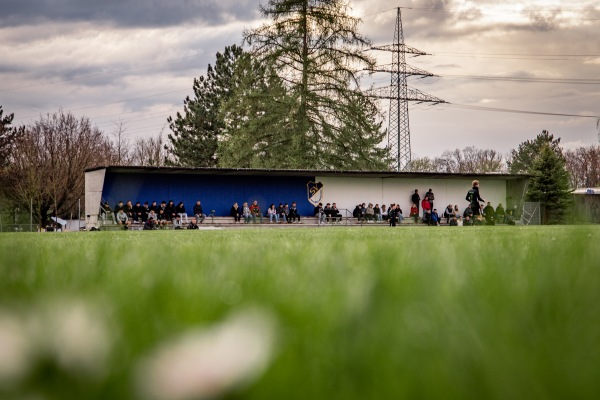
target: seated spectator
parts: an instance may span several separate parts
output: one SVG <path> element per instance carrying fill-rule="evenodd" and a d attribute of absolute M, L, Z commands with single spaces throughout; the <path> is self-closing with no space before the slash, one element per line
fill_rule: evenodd
<path fill-rule="evenodd" d="M 462 215 L 462 214 L 459 209 L 458 205 L 454 205 L 454 207 L 453 211 L 454 215 L 457 219 L 463 216 Z"/>
<path fill-rule="evenodd" d="M 154 210 L 155 214 L 158 214 L 160 207 L 158 206 L 156 201 L 153 201 L 150 206 L 149 208 L 149 212 L 150 210 Z"/>
<path fill-rule="evenodd" d="M 175 229 L 179 230 L 183 229 L 182 221 L 180 215 L 179 217 L 178 213 L 173 221 L 174 230 Z"/>
<path fill-rule="evenodd" d="M 198 200 L 194 206 L 193 210 L 196 220 L 197 223 L 203 223 L 206 217 L 204 213 L 203 214 L 203 209 L 200 200 Z"/>
<path fill-rule="evenodd" d="M 362 208 L 360 204 L 358 204 L 353 211 L 353 217 L 357 219 L 358 222 L 362 222 L 364 219 L 364 215 L 362 211 Z"/>
<path fill-rule="evenodd" d="M 262 215 L 260 207 L 257 200 L 254 200 L 252 205 L 250 206 L 250 210 L 252 215 L 253 221 L 253 223 L 256 223 L 258 219 L 260 224 L 261 222 L 262 224 Z"/>
<path fill-rule="evenodd" d="M 123 227 L 123 229 L 127 230 L 129 225 L 131 224 L 131 222 L 128 217 L 124 210 L 125 209 L 120 209 L 115 218 L 117 225 L 119 225 Z"/>
<path fill-rule="evenodd" d="M 177 205 L 176 210 L 177 215 L 181 218 L 182 223 L 187 223 L 188 221 L 188 217 L 184 203 L 185 202 L 181 202 Z"/>
<path fill-rule="evenodd" d="M 450 219 L 451 221 L 452 216 L 454 216 L 454 212 L 453 208 L 451 204 L 449 204 L 445 210 L 443 215 L 447 220 L 447 224 L 450 224 Z"/>
<path fill-rule="evenodd" d="M 464 218 L 463 225 L 466 226 L 472 226 L 473 224 L 473 222 L 471 218 L 473 216 L 467 214 Z"/>
<path fill-rule="evenodd" d="M 459 215 L 458 217 L 455 217 L 457 222 L 457 226 L 463 226 L 463 221 L 462 216 Z"/>
<path fill-rule="evenodd" d="M 495 213 L 496 221 L 498 221 L 500 223 L 505 223 L 505 219 L 506 215 L 504 208 L 501 203 L 500 202 L 496 208 Z"/>
<path fill-rule="evenodd" d="M 413 203 L 410 210 L 410 214 L 409 217 L 414 218 L 415 223 L 419 222 L 418 221 L 419 215 L 418 207 Z"/>
<path fill-rule="evenodd" d="M 388 216 L 389 226 L 391 227 L 395 227 L 396 225 L 397 218 L 396 217 L 396 211 L 395 204 L 393 203 L 391 204 L 387 214 Z"/>
<path fill-rule="evenodd" d="M 319 203 L 314 209 L 314 216 L 317 217 L 318 221 L 319 226 L 320 225 L 325 223 L 325 219 L 326 217 L 322 203 Z"/>
<path fill-rule="evenodd" d="M 169 221 L 166 214 L 165 215 L 164 209 L 160 208 L 156 219 L 157 223 L 160 228 L 164 228 L 168 223 Z"/>
<path fill-rule="evenodd" d="M 101 204 L 100 213 L 102 220 L 104 220 L 108 219 L 113 220 L 114 218 L 113 212 L 108 202 L 106 200 L 105 202 Z"/>
<path fill-rule="evenodd" d="M 457 219 L 455 215 L 453 214 L 450 218 L 450 220 L 448 224 L 450 225 L 448 226 L 455 226 L 459 225 L 457 223 Z"/>
<path fill-rule="evenodd" d="M 234 223 L 238 223 L 241 222 L 241 210 L 240 210 L 237 202 L 234 202 L 230 210 L 230 217 L 231 215 L 234 219 Z"/>
<path fill-rule="evenodd" d="M 402 209 L 401 209 L 399 204 L 395 204 L 395 215 L 397 222 L 398 223 L 402 223 L 403 219 L 404 219 Z"/>
<path fill-rule="evenodd" d="M 470 206 L 471 205 L 467 206 L 463 213 L 463 217 L 465 221 L 465 225 L 467 225 L 466 222 L 468 216 L 470 221 L 471 220 L 473 216 L 473 212 Z"/>
<path fill-rule="evenodd" d="M 132 208 L 132 218 L 134 222 L 142 222 L 143 218 L 143 208 L 141 204 L 138 200 Z"/>
<path fill-rule="evenodd" d="M 286 222 L 287 220 L 286 206 L 285 208 L 283 204 L 284 203 L 279 203 L 277 210 L 278 215 L 281 222 Z M 287 207 L 287 204 L 286 205 Z"/>
<path fill-rule="evenodd" d="M 289 207 L 288 223 L 293 223 L 296 219 L 299 224 L 300 222 L 300 216 L 298 212 L 296 202 L 292 202 L 290 209 Z"/>
<path fill-rule="evenodd" d="M 367 222 L 374 222 L 376 217 L 375 218 L 374 208 L 372 203 L 369 203 L 365 210 L 365 215 L 364 215 Z"/>
<path fill-rule="evenodd" d="M 271 204 L 268 209 L 267 212 L 267 216 L 269 217 L 270 223 L 273 223 L 273 219 L 275 219 L 275 223 L 279 223 L 279 217 L 277 209 L 276 209 L 274 204 Z"/>
<path fill-rule="evenodd" d="M 382 204 L 381 209 L 381 216 L 384 221 L 387 221 L 388 219 L 388 209 L 387 209 L 385 204 Z"/>
<path fill-rule="evenodd" d="M 154 210 L 150 210 L 147 217 L 147 220 L 151 218 L 154 220 L 154 224 L 156 224 L 157 220 L 157 215 Z"/>
<path fill-rule="evenodd" d="M 486 223 L 489 225 L 493 225 L 495 224 L 495 220 L 494 213 L 495 213 L 494 209 L 491 204 L 491 202 L 487 202 L 487 204 L 483 210 L 483 213 L 485 217 Z"/>
<path fill-rule="evenodd" d="M 381 209 L 378 204 L 374 204 L 376 205 L 373 207 L 375 218 L 378 223 L 382 222 L 382 218 Z"/>
<path fill-rule="evenodd" d="M 505 217 L 505 223 L 511 225 L 515 225 L 515 223 L 512 210 L 508 210 Z"/>
<path fill-rule="evenodd" d="M 242 211 L 242 215 L 244 218 L 246 224 L 248 224 L 252 218 L 252 214 L 247 202 L 244 202 L 243 204 Z"/>
<path fill-rule="evenodd" d="M 280 214 L 280 218 L 284 219 L 283 220 L 283 222 L 288 222 L 289 212 L 289 207 L 288 203 L 285 203 L 283 207 L 283 212 L 281 216 Z"/>
<path fill-rule="evenodd" d="M 130 221 L 134 221 L 134 217 L 133 206 L 131 201 L 127 201 L 127 202 L 123 208 L 128 217 Z"/>
<path fill-rule="evenodd" d="M 154 217 L 149 215 L 144 224 L 143 230 L 152 230 L 156 229 L 156 221 Z"/>
<path fill-rule="evenodd" d="M 194 220 L 190 219 L 189 223 L 187 227 L 188 231 L 189 230 L 199 229 L 199 227 Z"/>
<path fill-rule="evenodd" d="M 430 215 L 430 218 L 429 225 L 434 226 L 439 226 L 440 224 L 440 219 L 437 209 L 433 209 L 433 210 Z"/>
<path fill-rule="evenodd" d="M 325 216 L 325 221 L 327 222 L 331 222 L 331 218 L 332 210 L 331 203 L 327 203 L 323 209 Z"/>
<path fill-rule="evenodd" d="M 423 217 L 422 215 L 423 221 L 424 223 L 429 224 L 431 213 L 431 204 L 430 204 L 428 196 L 426 195 L 422 201 L 421 203 L 421 207 L 423 211 Z"/>
<path fill-rule="evenodd" d="M 336 203 L 333 203 L 331 209 L 331 217 L 333 221 L 333 222 L 340 223 L 342 222 L 342 214 L 340 213 Z"/>
<path fill-rule="evenodd" d="M 114 210 L 115 216 L 119 211 L 124 209 L 124 206 L 123 201 L 119 200 L 117 204 L 118 205 L 115 205 Z"/>
<path fill-rule="evenodd" d="M 173 200 L 169 200 L 169 201 L 165 209 L 165 214 L 168 220 L 173 221 L 176 217 L 177 213 L 175 205 Z"/>
<path fill-rule="evenodd" d="M 146 200 L 143 205 L 141 209 L 141 213 L 142 221 L 143 222 L 145 223 L 147 220 L 148 214 L 150 210 L 148 202 Z"/>

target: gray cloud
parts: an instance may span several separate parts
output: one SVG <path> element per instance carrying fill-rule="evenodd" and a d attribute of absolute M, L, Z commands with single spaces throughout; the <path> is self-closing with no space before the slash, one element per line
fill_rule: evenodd
<path fill-rule="evenodd" d="M 256 17 L 258 11 L 257 3 L 251 2 L 228 0 L 189 0 L 183 1 L 141 0 L 3 0 L 0 24 L 4 26 L 11 26 L 30 25 L 47 21 L 70 22 L 91 21 L 108 24 L 119 27 L 160 27 L 177 25 L 200 21 L 204 24 L 212 26 L 221 24 L 232 19 L 239 20 L 250 20 Z"/>

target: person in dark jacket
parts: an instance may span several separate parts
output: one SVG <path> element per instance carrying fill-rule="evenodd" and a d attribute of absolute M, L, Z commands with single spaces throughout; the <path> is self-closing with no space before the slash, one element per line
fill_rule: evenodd
<path fill-rule="evenodd" d="M 180 217 L 182 222 L 188 223 L 188 217 L 184 203 L 185 202 L 181 202 L 177 205 L 176 210 L 176 215 Z"/>
<path fill-rule="evenodd" d="M 200 199 L 198 200 L 194 206 L 193 211 L 196 218 L 196 222 L 203 223 L 206 217 L 204 213 L 203 214 L 203 210 Z"/>
<path fill-rule="evenodd" d="M 169 200 L 169 201 L 165 209 L 165 214 L 167 218 L 169 221 L 173 221 L 176 217 L 177 214 L 175 205 L 173 200 Z"/>
<path fill-rule="evenodd" d="M 296 202 L 292 202 L 291 206 L 289 209 L 288 219 L 288 223 L 293 223 L 296 218 L 299 224 L 300 222 L 300 216 L 297 209 L 297 205 Z"/>
<path fill-rule="evenodd" d="M 232 206 L 230 210 L 230 217 L 231 215 L 234 219 L 234 223 L 239 223 L 241 220 L 241 210 L 240 210 L 237 202 L 235 202 Z"/>
<path fill-rule="evenodd" d="M 411 197 L 411 199 L 412 203 L 416 205 L 417 209 L 417 217 L 420 213 L 419 206 L 421 203 L 421 199 L 417 189 L 415 189 L 414 193 Z"/>

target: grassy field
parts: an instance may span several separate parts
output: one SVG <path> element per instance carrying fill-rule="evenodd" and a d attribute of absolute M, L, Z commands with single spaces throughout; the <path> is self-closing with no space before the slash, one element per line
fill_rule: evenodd
<path fill-rule="evenodd" d="M 267 229 L 39 234 L 0 234 L 0 398 L 17 399 L 191 399 L 196 398 L 269 399 L 596 399 L 600 390 L 600 227 L 553 227 L 377 228 Z"/>

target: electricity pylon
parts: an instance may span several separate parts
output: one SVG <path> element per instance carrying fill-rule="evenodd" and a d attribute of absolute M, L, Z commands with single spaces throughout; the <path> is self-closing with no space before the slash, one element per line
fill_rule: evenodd
<path fill-rule="evenodd" d="M 423 70 L 410 66 L 406 62 L 406 54 L 417 56 L 427 55 L 427 53 L 405 45 L 401 17 L 401 10 L 398 6 L 393 45 L 376 46 L 371 49 L 375 50 L 388 51 L 392 53 L 392 63 L 390 69 L 374 67 L 373 72 L 387 72 L 391 74 L 391 84 L 389 88 L 379 88 L 374 91 L 377 98 L 390 99 L 388 135 L 388 146 L 390 153 L 394 158 L 393 168 L 398 171 L 403 171 L 411 162 L 411 152 L 409 118 L 408 101 L 438 104 L 447 102 L 443 100 L 413 88 L 409 88 L 407 84 L 407 76 L 413 76 L 430 77 L 435 75 Z"/>

